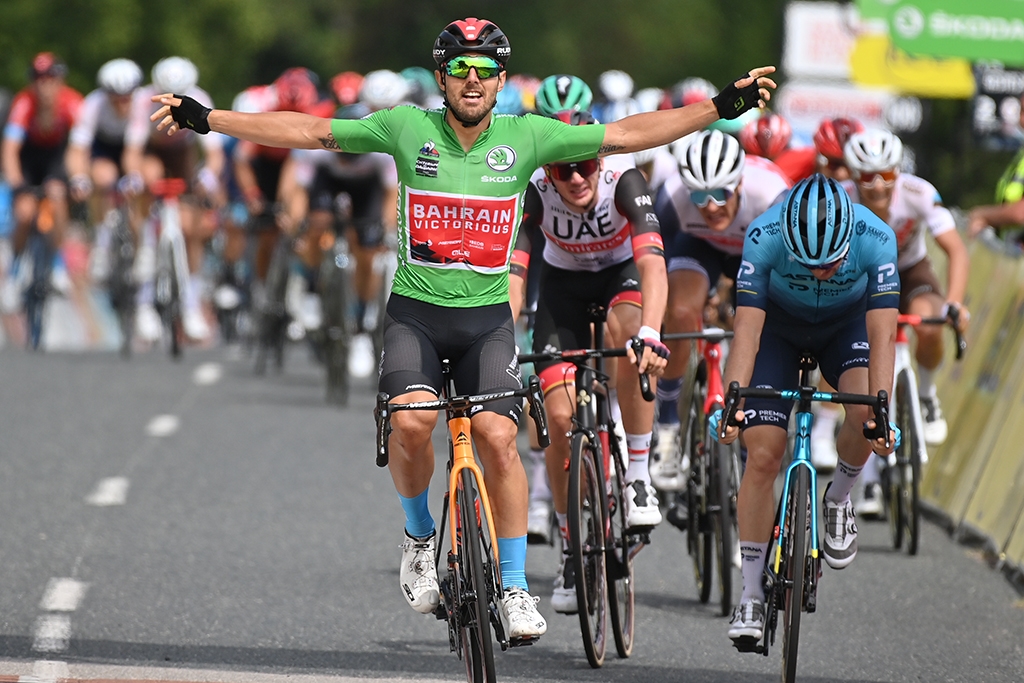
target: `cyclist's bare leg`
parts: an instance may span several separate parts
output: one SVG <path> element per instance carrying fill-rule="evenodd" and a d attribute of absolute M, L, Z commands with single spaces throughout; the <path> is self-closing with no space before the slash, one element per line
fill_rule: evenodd
<path fill-rule="evenodd" d="M 437 421 L 438 413 L 428 411 L 411 410 L 394 412 L 391 419 L 392 431 L 389 440 L 389 469 L 398 493 L 407 498 L 413 498 L 423 493 L 428 487 L 434 468 L 434 452 L 431 436 Z M 416 391 L 403 394 L 391 400 L 395 403 L 407 403 L 436 400 L 437 396 L 430 392 Z"/>
<path fill-rule="evenodd" d="M 518 452 L 516 441 L 518 426 L 510 417 L 484 410 L 472 417 L 473 440 L 483 465 L 485 481 L 490 499 L 498 538 L 512 538 L 525 537 L 527 530 L 528 496 L 528 480 Z"/>
<path fill-rule="evenodd" d="M 32 192 L 21 192 L 15 196 L 13 203 L 13 212 L 15 223 L 12 239 L 12 246 L 15 254 L 19 254 L 24 248 L 34 219 L 38 208 L 39 201 Z"/>
<path fill-rule="evenodd" d="M 615 382 L 622 418 L 623 428 L 627 434 L 646 434 L 652 430 L 655 406 L 653 402 L 645 401 L 641 394 L 636 365 L 626 357 L 617 359 Z M 607 325 L 610 347 L 624 347 L 640 330 L 642 309 L 632 303 L 622 303 L 613 307 L 608 315 Z"/>
<path fill-rule="evenodd" d="M 922 325 L 915 328 L 915 332 L 917 339 L 915 357 L 919 366 L 928 370 L 933 370 L 937 369 L 943 358 L 944 349 L 943 338 L 944 327 L 940 325 Z M 919 315 L 923 317 L 940 317 L 945 299 L 934 292 L 927 292 L 917 296 L 910 300 L 907 312 L 912 315 Z"/>
<path fill-rule="evenodd" d="M 664 326 L 667 333 L 699 332 L 702 328 L 704 309 L 710 287 L 707 277 L 703 272 L 694 270 L 674 270 L 668 274 L 669 292 Z M 691 342 L 687 340 L 667 342 L 671 355 L 663 377 L 677 379 L 685 375 L 689 359 Z"/>
<path fill-rule="evenodd" d="M 572 419 L 575 409 L 575 384 L 568 384 L 557 387 L 545 394 L 545 408 L 548 418 L 551 443 L 545 451 L 545 458 L 552 494 L 553 505 L 556 512 L 561 515 L 567 514 L 568 504 L 568 484 L 569 476 L 565 466 L 570 456 L 571 446 L 570 439 L 565 436 L 572 430 Z"/>
<path fill-rule="evenodd" d="M 871 452 L 871 444 L 863 436 L 863 425 L 866 421 L 874 419 L 874 414 L 870 406 L 846 405 L 846 416 L 837 438 L 837 449 L 840 460 L 855 468 L 859 468 L 863 466 Z M 844 393 L 868 394 L 868 368 L 856 367 L 846 371 L 840 376 L 838 390 Z"/>
<path fill-rule="evenodd" d="M 774 486 L 786 448 L 788 436 L 786 430 L 773 425 L 759 425 L 743 430 L 747 448 L 747 462 L 738 494 L 737 509 L 740 542 L 766 543 L 770 540 L 774 523 L 775 504 Z"/>

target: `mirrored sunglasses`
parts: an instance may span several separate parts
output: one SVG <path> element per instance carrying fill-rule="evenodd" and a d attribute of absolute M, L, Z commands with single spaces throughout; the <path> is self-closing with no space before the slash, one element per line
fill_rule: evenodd
<path fill-rule="evenodd" d="M 868 186 L 875 184 L 877 178 L 881 178 L 883 185 L 889 187 L 894 184 L 898 173 L 896 169 L 892 169 L 887 171 L 875 172 L 863 172 L 859 174 L 859 183 L 863 185 Z"/>
<path fill-rule="evenodd" d="M 491 57 L 480 55 L 471 56 L 467 55 L 459 55 L 448 61 L 445 65 L 446 73 L 451 76 L 462 79 L 468 78 L 471 68 L 476 68 L 478 78 L 483 80 L 495 77 L 502 71 L 501 64 Z"/>
<path fill-rule="evenodd" d="M 586 178 L 597 172 L 600 168 L 600 160 L 595 158 L 573 163 L 557 164 L 553 164 L 548 167 L 551 175 L 555 179 L 561 181 L 568 181 L 572 179 L 574 173 L 579 173 L 581 177 Z"/>
<path fill-rule="evenodd" d="M 703 208 L 713 201 L 716 206 L 724 206 L 728 200 L 732 197 L 735 191 L 727 188 L 713 189 L 715 190 L 703 191 L 691 190 L 690 195 L 690 199 L 698 208 Z"/>

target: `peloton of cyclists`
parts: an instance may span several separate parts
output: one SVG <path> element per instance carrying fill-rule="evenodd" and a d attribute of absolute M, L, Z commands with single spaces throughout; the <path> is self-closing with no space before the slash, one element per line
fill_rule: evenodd
<path fill-rule="evenodd" d="M 669 351 L 658 341 L 668 288 L 661 239 L 646 182 L 628 155 L 566 163 L 552 163 L 535 172 L 526 193 L 524 215 L 513 253 L 510 291 L 514 316 L 522 303 L 533 240 L 543 241 L 543 257 L 532 266 L 541 269 L 539 293 L 533 339 L 534 350 L 589 348 L 592 325 L 586 313 L 593 303 L 607 308 L 608 345 L 627 345 L 633 336 L 650 339 L 657 355 L 646 370 L 655 377 L 664 368 Z M 568 561 L 569 549 L 567 514 L 569 439 L 562 437 L 573 429 L 575 364 L 547 362 L 537 364 L 551 431 L 554 436 L 545 456 L 562 544 L 561 563 L 556 576 L 552 605 L 557 612 L 574 613 L 577 607 L 572 561 Z M 634 364 L 624 357 L 617 363 L 615 388 L 609 400 L 614 412 L 621 405 L 621 415 L 613 415 L 624 427 L 629 460 L 626 475 L 626 524 L 634 528 L 660 524 L 662 517 L 648 471 L 648 462 L 654 406 L 641 398 Z M 555 117 L 574 126 L 597 123 L 587 111 L 568 110 Z"/>
<path fill-rule="evenodd" d="M 773 204 L 789 185 L 788 179 L 764 164 L 745 163 L 745 154 L 737 140 L 731 136 L 716 130 L 697 133 L 680 151 L 678 172 L 667 180 L 658 195 L 654 210 L 660 222 L 668 264 L 669 296 L 665 319 L 666 333 L 701 331 L 709 291 L 718 286 L 720 275 L 735 280 L 747 226 Z M 678 490 L 683 486 L 683 473 L 689 465 L 681 461 L 679 401 L 681 391 L 689 391 L 683 385 L 689 362 L 690 344 L 687 340 L 669 343 L 672 354 L 663 377 L 658 382 L 659 415 L 656 430 L 657 445 L 651 460 L 651 475 L 656 487 L 665 491 Z"/>
<path fill-rule="evenodd" d="M 250 114 L 209 109 L 190 98 L 167 93 L 153 100 L 164 106 L 152 117 L 171 135 L 185 125 L 205 133 L 214 130 L 261 144 L 284 147 L 323 148 L 349 152 L 386 152 L 394 155 L 401 184 L 399 264 L 386 316 L 379 388 L 398 402 L 432 400 L 439 394 L 441 358 L 451 359 L 459 391 L 471 393 L 521 387 L 509 298 L 509 262 L 518 221 L 518 208 L 535 169 L 550 163 L 569 163 L 661 145 L 704 127 L 724 115 L 733 117 L 768 100 L 772 67 L 761 67 L 728 87 L 715 99 L 677 110 L 642 114 L 607 125 L 571 126 L 539 116 L 491 116 L 512 48 L 505 34 L 490 21 L 468 18 L 447 25 L 433 45 L 437 82 L 445 96 L 445 109 L 426 111 L 402 105 L 358 120 L 329 120 L 293 112 Z M 516 447 L 517 424 L 523 406 L 517 401 L 489 403 L 473 416 L 473 431 L 494 509 L 505 594 L 500 611 L 509 638 L 535 638 L 546 632 L 546 623 L 528 592 L 525 571 L 528 484 Z M 434 524 L 428 508 L 428 488 L 434 464 L 431 436 L 437 415 L 405 410 L 392 419 L 390 468 L 406 517 L 400 580 L 407 602 L 419 612 L 432 613 L 440 601 L 434 555 Z M 651 365 L 657 340 L 652 337 L 638 365 L 641 372 Z"/>
<path fill-rule="evenodd" d="M 854 204 L 838 182 L 817 174 L 798 183 L 780 204 L 771 207 L 750 224 L 746 234 L 738 278 L 735 332 L 724 375 L 725 383 L 784 389 L 795 387 L 802 350 L 814 353 L 824 378 L 842 392 L 876 395 L 879 390 L 892 391 L 896 321 L 900 292 L 895 233 L 864 205 Z M 742 558 L 743 592 L 728 629 L 730 639 L 761 639 L 764 627 L 763 569 L 774 522 L 774 486 L 787 445 L 787 427 L 793 402 L 747 399 L 734 417 L 741 422 L 748 455 L 738 498 L 739 535 Z M 823 550 L 826 562 L 835 569 L 847 567 L 857 554 L 857 528 L 850 493 L 870 453 L 889 454 L 898 436 L 890 429 L 889 447 L 885 438 L 865 439 L 861 425 L 875 426 L 870 407 L 847 405 L 847 416 L 838 438 L 839 459 L 833 480 L 824 492 L 825 528 Z M 739 436 L 739 427 L 729 426 L 722 441 L 729 444 Z M 722 410 L 709 421 L 717 439 Z"/>

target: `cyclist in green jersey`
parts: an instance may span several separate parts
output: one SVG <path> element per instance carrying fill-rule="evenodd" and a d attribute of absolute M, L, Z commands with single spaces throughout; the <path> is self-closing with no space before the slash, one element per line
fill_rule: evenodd
<path fill-rule="evenodd" d="M 1024 227 L 1024 146 L 1011 162 L 997 184 L 996 193 L 996 204 L 975 207 L 968 213 L 968 235 L 975 236 L 988 226 L 998 229 L 1011 229 Z M 1020 125 L 1024 129 L 1024 95 L 1022 95 Z"/>
<path fill-rule="evenodd" d="M 569 163 L 615 153 L 629 153 L 668 143 L 724 117 L 733 118 L 768 101 L 774 67 L 756 68 L 725 88 L 717 98 L 682 108 L 636 115 L 607 125 L 571 126 L 546 117 L 494 115 L 492 111 L 506 78 L 505 66 L 512 51 L 507 37 L 493 22 L 469 17 L 448 25 L 434 42 L 435 78 L 445 98 L 444 108 L 426 111 L 403 105 L 357 120 L 330 120 L 293 112 L 251 114 L 209 109 L 190 99 L 167 93 L 153 100 L 163 105 L 152 119 L 171 135 L 185 127 L 204 133 L 212 130 L 265 145 L 295 148 L 322 148 L 353 153 L 382 152 L 395 156 L 399 179 L 399 262 L 386 317 L 379 386 L 397 402 L 433 400 L 441 389 L 440 360 L 450 359 L 460 394 L 495 391 L 521 386 L 509 299 L 509 265 L 529 178 L 538 167 L 555 162 Z M 500 613 L 510 639 L 538 637 L 547 627 L 527 589 L 525 566 L 528 495 L 527 479 L 515 445 L 521 404 L 491 402 L 473 416 L 473 432 L 493 505 L 505 595 Z M 419 612 L 432 613 L 440 601 L 433 557 L 434 523 L 427 506 L 427 491 L 435 462 L 431 438 L 436 414 L 405 410 L 392 418 L 390 470 L 407 518 L 400 582 L 408 603 Z M 641 372 L 654 362 L 654 348 L 647 347 L 638 365 Z"/>

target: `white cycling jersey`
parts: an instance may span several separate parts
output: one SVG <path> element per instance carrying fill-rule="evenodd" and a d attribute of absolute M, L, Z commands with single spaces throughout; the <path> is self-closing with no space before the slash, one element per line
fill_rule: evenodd
<path fill-rule="evenodd" d="M 540 225 L 546 239 L 543 256 L 546 263 L 564 270 L 598 272 L 612 265 L 633 258 L 632 233 L 629 220 L 616 207 L 615 192 L 618 179 L 626 170 L 635 168 L 631 155 L 612 155 L 604 158 L 597 189 L 598 198 L 594 209 L 584 214 L 577 213 L 566 206 L 554 185 L 546 176 L 543 168 L 538 169 L 530 179 L 539 191 L 543 204 L 543 217 Z"/>
<path fill-rule="evenodd" d="M 677 172 L 668 178 L 662 188 L 658 202 L 659 207 L 667 197 L 670 202 L 678 222 L 674 227 L 670 217 L 666 217 L 659 209 L 666 244 L 673 230 L 677 229 L 706 241 L 722 252 L 731 255 L 742 254 L 745 233 L 748 225 L 766 210 L 780 201 L 781 195 L 788 190 L 790 183 L 784 175 L 768 166 L 754 162 L 748 157 L 743 169 L 738 211 L 732 223 L 723 231 L 715 231 L 710 228 L 697 207 L 690 199 L 690 191 L 683 181 L 681 175 Z"/>
<path fill-rule="evenodd" d="M 116 111 L 107 92 L 98 88 L 87 95 L 79 112 L 74 126 L 69 135 L 69 145 L 90 148 L 95 140 L 113 146 L 121 146 L 124 141 L 129 118 L 121 118 Z"/>
<path fill-rule="evenodd" d="M 174 148 L 194 143 L 196 133 L 187 129 L 172 136 L 166 135 L 166 131 L 156 131 L 157 123 L 150 121 L 150 116 L 159 109 L 160 105 L 151 101 L 152 96 L 162 94 L 154 85 L 150 84 L 137 89 L 133 95 L 130 114 L 125 136 L 125 146 L 144 146 L 150 142 L 162 148 Z M 221 149 L 223 145 L 223 134 L 211 132 L 209 134 L 198 136 L 204 149 Z M 194 86 L 185 93 L 205 106 L 213 107 L 212 98 L 203 90 Z"/>
<path fill-rule="evenodd" d="M 935 237 L 955 229 L 955 221 L 950 211 L 941 204 L 941 198 L 937 190 L 930 182 L 911 174 L 900 174 L 896 179 L 888 216 L 886 221 L 896 234 L 898 249 L 898 270 L 904 271 L 920 262 L 927 254 L 925 236 L 926 228 Z M 854 202 L 860 202 L 857 184 L 846 180 L 843 185 Z"/>
<path fill-rule="evenodd" d="M 678 173 L 678 163 L 675 157 L 669 150 L 667 146 L 663 146 L 654 150 L 653 162 L 650 168 L 650 176 L 648 179 L 648 184 L 650 191 L 652 197 L 656 196 L 658 192 L 668 178 Z"/>

